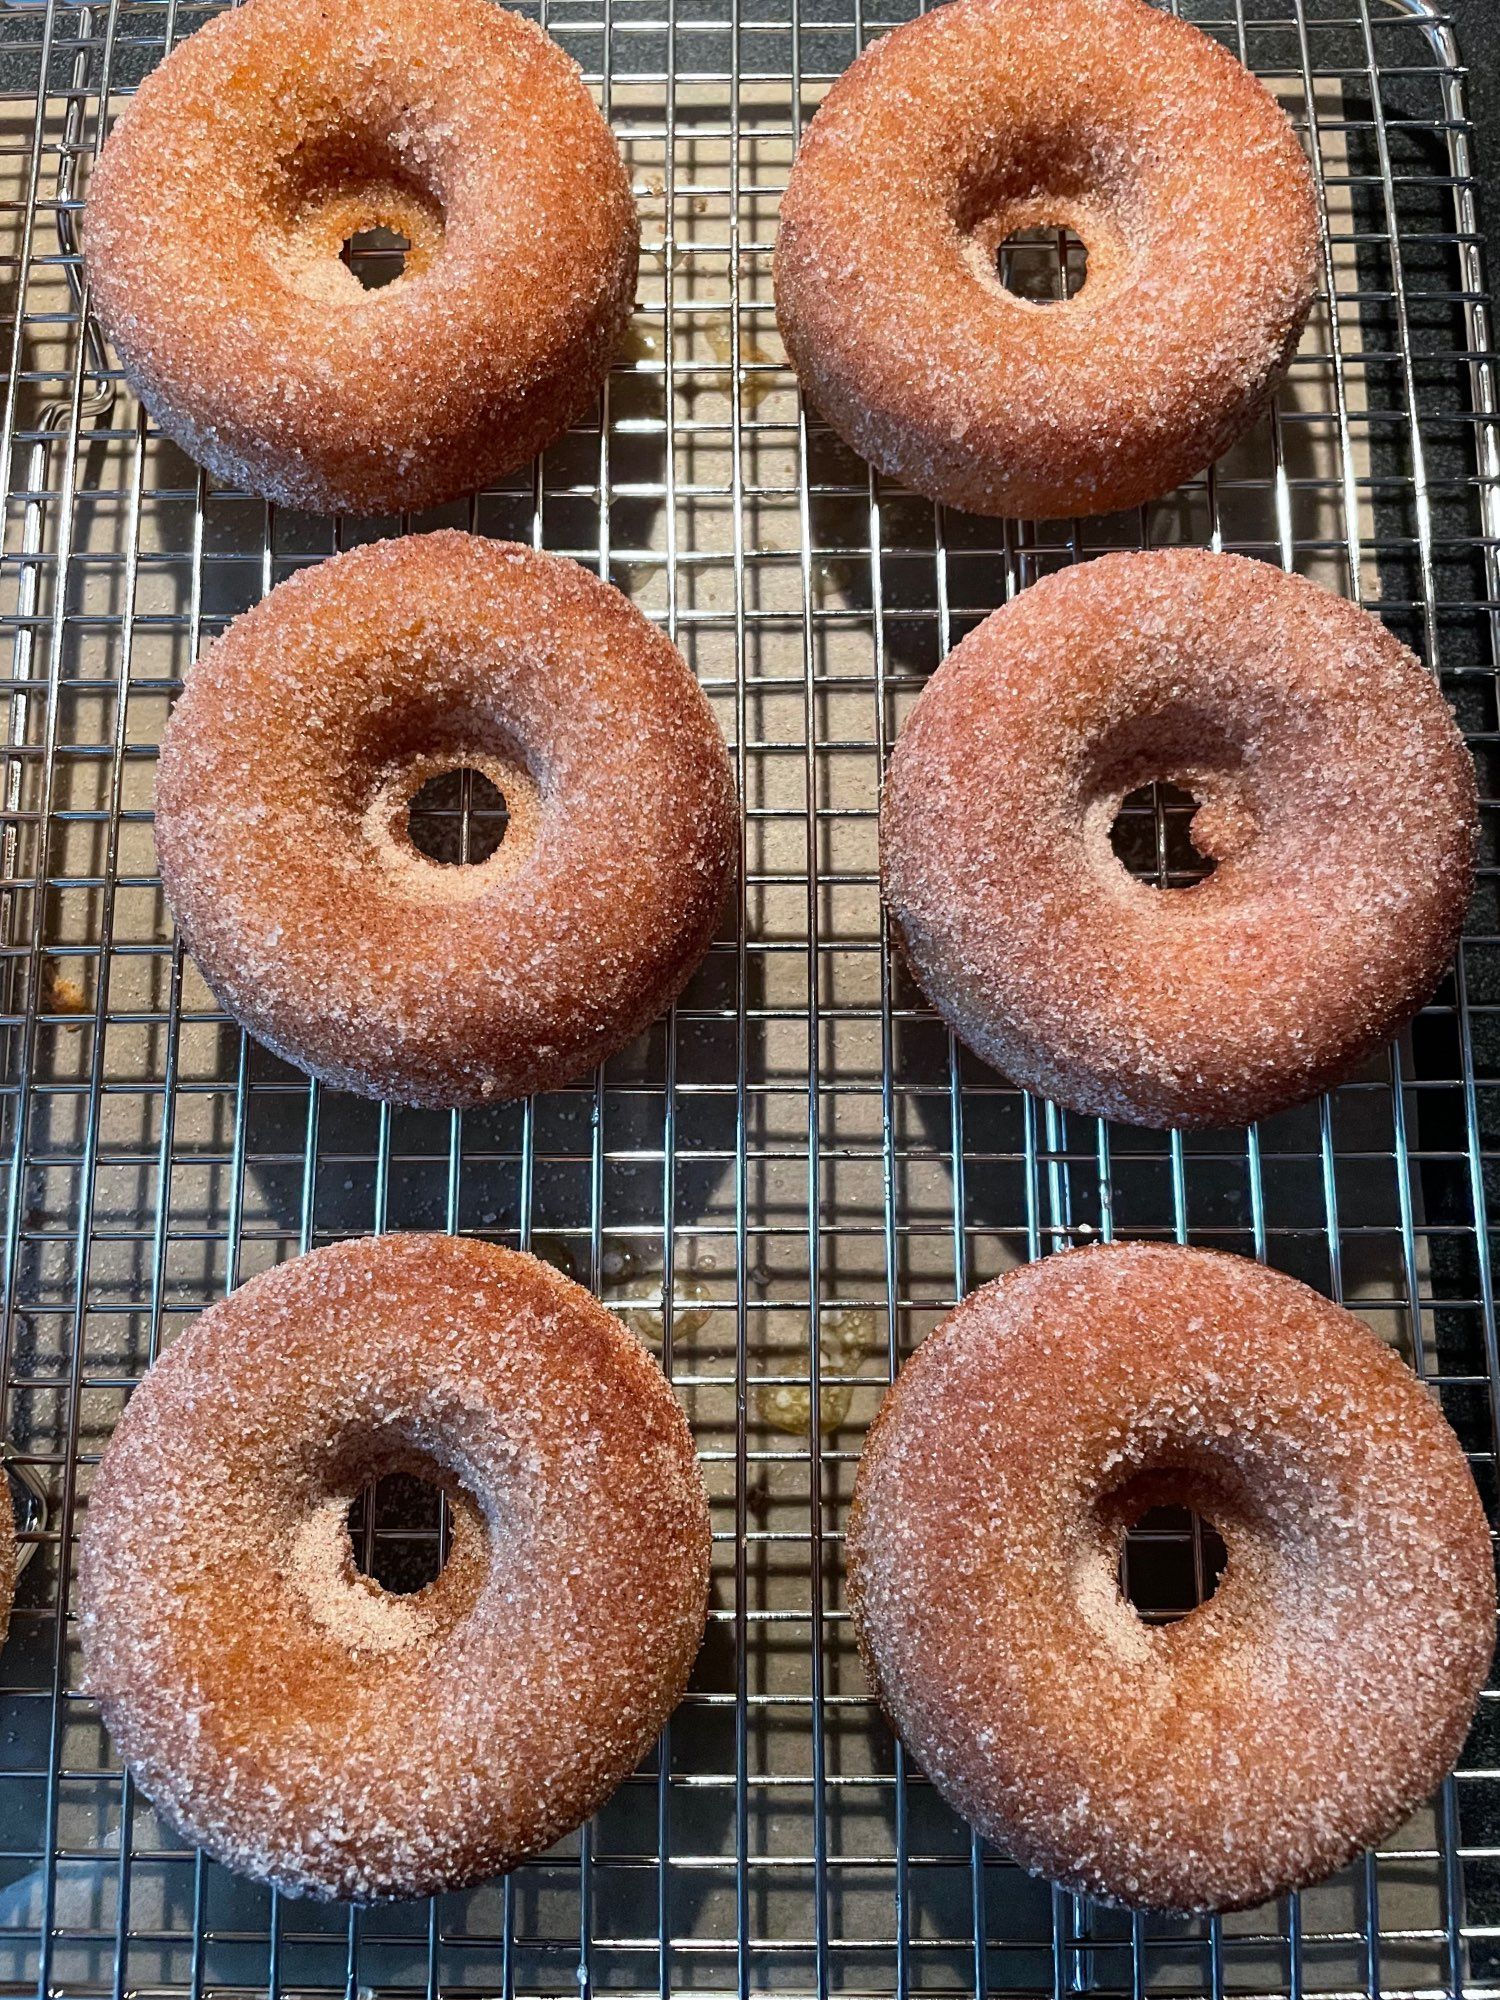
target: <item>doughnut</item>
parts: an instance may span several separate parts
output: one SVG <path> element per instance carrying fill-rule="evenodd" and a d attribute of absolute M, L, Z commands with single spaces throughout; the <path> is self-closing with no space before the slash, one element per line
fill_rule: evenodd
<path fill-rule="evenodd" d="M 567 559 L 449 531 L 364 545 L 290 577 L 233 624 L 192 669 L 163 738 L 157 774 L 154 835 L 164 890 L 183 937 L 222 1007 L 266 1045 L 333 1086 L 414 1105 L 455 1107 L 552 1088 L 585 1075 L 666 1010 L 710 945 L 737 856 L 737 806 L 728 754 L 706 700 L 678 651 L 618 592 Z M 457 867 L 432 858 L 412 842 L 407 806 L 431 776 L 467 766 L 492 780 L 509 808 L 504 838 L 488 859 Z"/>
<path fill-rule="evenodd" d="M 507 1870 L 587 1820 L 646 1754 L 682 1694 L 705 1627 L 710 1541 L 707 1502 L 686 1421 L 655 1361 L 592 1296 L 536 1259 L 471 1240 L 415 1235 L 341 1242 L 257 1276 L 181 1334 L 133 1393 L 92 1487 L 81 1545 L 80 1604 L 85 1681 L 124 1763 L 172 1826 L 234 1870 L 295 1895 L 370 1902 L 442 1892 Z M 395 1470 L 422 1475 L 449 1495 L 453 1546 L 439 1577 L 412 1595 L 389 1594 L 356 1569 L 346 1516 L 364 1482 Z"/>
<path fill-rule="evenodd" d="M 1013 1271 L 967 1297 L 918 1350 L 884 1400 L 859 1462 L 847 1544 L 849 1598 L 864 1662 L 878 1700 L 943 1797 L 1023 1866 L 1069 1889 L 1133 1907 L 1196 1912 L 1248 1907 L 1319 1879 L 1392 1832 L 1438 1784 L 1459 1753 L 1496 1637 L 1494 1571 L 1484 1515 L 1461 1448 L 1428 1391 L 1360 1321 L 1295 1281 L 1243 1259 L 1172 1246 L 1131 1244 L 1071 1251 Z M 1119 1556 L 1125 1527 L 1157 1504 L 1190 1506 L 1218 1526 L 1229 1566 L 1210 1599 L 1175 1624 L 1146 1625 L 1120 1591 Z"/>
<path fill-rule="evenodd" d="M 1203 469 L 1249 426 L 1288 368 L 1318 288 L 1320 241 L 1313 180 L 1290 125 L 1265 89 L 1224 49 L 1190 25 L 1139 0 L 950 0 L 869 46 L 826 96 L 800 145 L 783 202 L 775 263 L 776 316 L 805 393 L 853 450 L 924 495 L 979 514 L 1055 518 L 1133 508 Z M 1087 279 L 1072 300 L 1048 305 L 1019 298 L 1000 281 L 999 249 L 1014 233 L 1046 227 L 1072 230 L 1087 250 Z"/>
<path fill-rule="evenodd" d="M 3 1475 L 3 1462 L 0 1462 L 0 1646 L 7 1636 L 14 1603 L 18 1570 L 18 1553 L 14 1509 L 8 1481 Z"/>
<path fill-rule="evenodd" d="M 900 730 L 883 791 L 880 826 L 885 893 L 911 972 L 960 1039 L 1018 1084 L 1074 1110 L 1159 1128 L 1237 1125 L 1318 1095 L 1378 1050 L 1430 995 L 1455 947 L 1468 898 L 1478 834 L 1474 768 L 1434 679 L 1372 615 L 1306 581 L 1259 562 L 1182 548 L 1103 557 L 1040 580 L 970 633 L 935 673 Z M 1174 781 L 1197 801 L 1190 838 L 1214 871 L 1191 887 L 1160 889 L 1131 877 L 1111 847 L 1111 830 L 1125 796 L 1153 781 Z"/>
<path fill-rule="evenodd" d="M 132 387 L 162 430 L 218 478 L 294 508 L 375 515 L 429 506 L 494 480 L 531 459 L 592 403 L 634 306 L 639 226 L 622 157 L 574 62 L 533 23 L 486 0 L 251 0 L 193 32 L 146 78 L 109 135 L 91 176 L 82 237 L 92 305 Z M 376 227 L 394 231 L 410 245 L 396 281 L 368 291 L 339 253 L 349 240 Z"/>

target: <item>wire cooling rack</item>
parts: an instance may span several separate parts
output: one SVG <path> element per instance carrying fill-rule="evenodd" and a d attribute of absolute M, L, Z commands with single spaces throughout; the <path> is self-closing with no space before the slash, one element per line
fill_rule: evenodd
<path fill-rule="evenodd" d="M 83 315 L 76 224 L 91 159 L 128 92 L 203 6 L 0 3 L 0 303 L 6 316 L 3 864 L 4 1429 L 28 1558 L 0 1674 L 0 1992 L 125 1996 L 501 1994 L 1486 1993 L 1500 1991 L 1500 1820 L 1493 1707 L 1485 1706 L 1457 1778 L 1385 1848 L 1318 1890 L 1224 1922 L 1131 1919 L 1048 1890 L 972 1839 L 895 1747 L 860 1681 L 840 1590 L 840 1538 L 861 1436 L 893 1368 L 960 1293 L 1015 1261 L 1115 1233 L 1177 1238 L 1260 1256 L 1359 1308 L 1433 1383 L 1493 1494 L 1498 1350 L 1487 1221 L 1500 1138 L 1494 831 L 1459 967 L 1401 1045 L 1327 1100 L 1252 1129 L 1183 1139 L 1106 1127 L 1027 1099 L 960 1054 L 889 953 L 877 892 L 876 797 L 884 753 L 927 673 L 962 631 L 1043 571 L 1109 547 L 1178 540 L 1217 544 L 1297 568 L 1372 605 L 1442 673 L 1493 793 L 1499 446 L 1459 58 L 1445 21 L 1409 0 L 1193 0 L 1188 10 L 1271 82 L 1316 164 L 1326 227 L 1325 296 L 1275 414 L 1209 476 L 1138 515 L 1078 525 L 1003 525 L 943 513 L 872 476 L 800 404 L 775 335 L 769 272 L 778 201 L 800 124 L 861 43 L 899 17 L 902 0 L 553 0 L 544 17 L 595 83 L 629 157 L 645 227 L 640 312 L 598 412 L 504 488 L 426 519 L 531 540 L 599 567 L 665 626 L 696 666 L 734 749 L 745 803 L 743 883 L 731 922 L 672 1018 L 578 1089 L 458 1118 L 388 1111 L 315 1089 L 226 1026 L 172 936 L 155 881 L 149 816 L 154 748 L 183 670 L 226 621 L 298 566 L 400 522 L 334 527 L 211 485 L 145 422 Z M 712 1626 L 691 1689 L 658 1754 L 584 1833 L 502 1885 L 363 1915 L 274 1899 L 187 1851 L 121 1774 L 79 1681 L 70 1602 L 78 1521 L 97 1459 L 132 1382 L 192 1314 L 255 1270 L 336 1235 L 408 1227 L 460 1229 L 535 1248 L 616 1302 L 660 1352 L 693 1421 L 715 1506 Z M 1212 1584 L 1213 1546 L 1195 1523 L 1156 1516 L 1132 1540 L 1129 1586 L 1147 1613 L 1182 1610 Z M 1167 883 L 1188 863 L 1181 802 L 1159 791 L 1122 822 L 1124 851 Z M 370 1562 L 431 1558 L 436 1525 L 387 1492 L 363 1516 Z M 1016 284 L 1076 283 L 1076 247 L 1016 249 Z"/>

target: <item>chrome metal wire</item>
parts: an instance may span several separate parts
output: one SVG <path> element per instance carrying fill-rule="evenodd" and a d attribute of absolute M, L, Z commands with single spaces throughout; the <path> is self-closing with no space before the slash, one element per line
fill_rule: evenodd
<path fill-rule="evenodd" d="M 546 0 L 544 22 L 580 60 L 626 147 L 646 229 L 639 314 L 599 409 L 522 478 L 416 523 L 336 524 L 284 514 L 207 481 L 144 420 L 89 323 L 75 232 L 91 160 L 130 89 L 211 8 L 191 0 L 0 3 L 0 300 L 7 354 L 0 615 L 9 645 L 0 889 L 0 1170 L 4 1177 L 3 1417 L 30 1556 L 0 1674 L 0 1992 L 89 1996 L 707 1994 L 1447 1994 L 1500 1992 L 1500 1793 L 1489 1701 L 1453 1782 L 1391 1843 L 1320 1890 L 1223 1922 L 1134 1919 L 1052 1892 L 973 1839 L 889 1738 L 860 1680 L 840 1588 L 841 1531 L 862 1433 L 892 1372 L 961 1292 L 1015 1261 L 1115 1234 L 1195 1241 L 1263 1258 L 1359 1309 L 1433 1384 L 1493 1496 L 1499 1375 L 1489 1220 L 1500 1137 L 1500 940 L 1493 831 L 1458 968 L 1400 1046 L 1324 1102 L 1249 1130 L 1181 1139 L 1108 1127 L 1024 1098 L 957 1050 L 903 974 L 879 911 L 875 813 L 882 760 L 927 673 L 960 633 L 1044 571 L 1106 548 L 1184 539 L 1276 560 L 1375 606 L 1444 678 L 1493 797 L 1500 535 L 1495 374 L 1458 49 L 1444 17 L 1414 0 L 1184 0 L 1183 9 L 1267 78 L 1306 139 L 1326 224 L 1325 297 L 1274 416 L 1207 477 L 1135 517 L 1007 526 L 944 514 L 869 473 L 800 402 L 776 337 L 769 276 L 778 200 L 796 139 L 827 83 L 907 0 Z M 76 1527 L 110 1426 L 153 1355 L 210 1300 L 269 1263 L 349 1232 L 455 1228 L 536 1249 L 621 1306 L 659 1349 L 693 1421 L 716 1510 L 712 1628 L 691 1690 L 654 1759 L 581 1836 L 508 1880 L 432 1904 L 358 1914 L 269 1897 L 186 1849 L 122 1775 L 78 1679 L 71 1614 Z M 317 1089 L 230 1030 L 173 938 L 154 875 L 149 812 L 154 748 L 184 669 L 236 611 L 350 539 L 442 520 L 570 553 L 618 582 L 688 653 L 731 742 L 744 799 L 742 885 L 722 938 L 671 1018 L 594 1078 L 526 1105 L 449 1118 L 367 1106 Z M 1157 1616 L 1186 1607 L 1213 1581 L 1201 1524 L 1154 1519 L 1131 1543 L 1131 1590 Z M 1168 884 L 1187 865 L 1180 799 L 1156 792 L 1122 833 L 1134 863 Z M 439 1528 L 365 1512 L 366 1560 Z"/>

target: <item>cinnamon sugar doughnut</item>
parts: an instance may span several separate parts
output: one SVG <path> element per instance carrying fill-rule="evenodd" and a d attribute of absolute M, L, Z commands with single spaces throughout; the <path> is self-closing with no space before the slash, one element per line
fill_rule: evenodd
<path fill-rule="evenodd" d="M 89 187 L 83 242 L 93 305 L 132 385 L 163 430 L 218 477 L 294 507 L 373 514 L 427 506 L 483 484 L 528 461 L 591 403 L 633 308 L 639 225 L 621 156 L 573 61 L 531 22 L 486 0 L 318 0 L 251 0 L 193 32 L 143 83 L 104 145 Z M 345 240 L 380 225 L 410 242 L 402 275 L 368 292 L 339 255 Z"/>
<path fill-rule="evenodd" d="M 899 733 L 884 789 L 881 826 L 885 891 L 912 971 L 957 1035 L 1013 1080 L 1072 1109 L 1153 1126 L 1226 1125 L 1251 1120 L 1318 1094 L 1379 1048 L 1429 996 L 1456 944 L 1468 898 L 1478 829 L 1474 768 L 1433 678 L 1374 617 L 1302 579 L 1245 559 L 1178 549 L 1105 557 L 1042 579 L 969 634 L 934 676 Z M 1161 890 L 1131 878 L 1111 848 L 1110 829 L 1127 794 L 1158 779 L 1176 782 L 1199 801 L 1191 838 L 1215 871 L 1192 887 Z"/>
<path fill-rule="evenodd" d="M 707 1503 L 687 1425 L 656 1363 L 588 1293 L 536 1259 L 473 1241 L 412 1235 L 339 1243 L 253 1279 L 179 1337 L 131 1396 L 91 1491 L 81 1553 L 81 1628 L 86 1678 L 118 1750 L 148 1796 L 185 1836 L 231 1867 L 292 1894 L 372 1901 L 439 1892 L 506 1870 L 587 1819 L 636 1765 L 681 1696 L 705 1626 L 710 1538 Z M 346 1514 L 365 1481 L 398 1469 L 439 1482 L 452 1499 L 453 1548 L 438 1578 L 413 1595 L 391 1595 L 355 1570 Z"/>
<path fill-rule="evenodd" d="M 1236 1257 L 1138 1243 L 1067 1253 L 1010 1273 L 967 1298 L 910 1360 L 884 1402 L 860 1462 L 847 1543 L 851 1609 L 872 1683 L 891 1719 L 949 1803 L 1026 1867 L 1078 1891 L 1134 1906 L 1190 1911 L 1242 1908 L 1318 1879 L 1390 1833 L 1439 1782 L 1459 1752 L 1495 1643 L 1495 1591 L 1489 1533 L 1463 1453 L 1432 1397 L 1362 1323 L 1293 1280 Z M 1120 1592 L 1117 1561 L 1124 1527 L 1164 1501 L 1194 1507 L 1219 1527 L 1229 1564 L 1212 1599 L 1175 1624 L 1146 1626 Z"/>
<path fill-rule="evenodd" d="M 733 772 L 710 708 L 680 654 L 621 594 L 568 560 L 450 531 L 362 546 L 288 579 L 232 626 L 191 671 L 162 743 L 156 790 L 156 844 L 164 889 L 183 935 L 222 1006 L 267 1045 L 333 1085 L 410 1104 L 457 1106 L 554 1087 L 584 1075 L 665 1011 L 709 946 L 734 864 L 737 819 Z M 409 838 L 408 801 L 440 769 L 476 767 L 499 787 L 510 813 L 504 840 L 486 860 L 462 867 L 431 860 Z"/>
<path fill-rule="evenodd" d="M 1288 367 L 1318 287 L 1319 231 L 1312 177 L 1288 122 L 1264 88 L 1226 50 L 1186 23 L 1137 0 L 951 0 L 874 42 L 832 88 L 801 142 L 783 202 L 775 262 L 776 312 L 788 352 L 811 400 L 853 449 L 929 497 L 982 514 L 1061 517 L 1133 507 L 1201 470 L 1245 430 Z M 1045 305 L 1019 299 L 1000 282 L 997 252 L 1012 233 L 1044 226 L 1073 229 L 1088 251 L 1086 283 L 1070 302 Z"/>

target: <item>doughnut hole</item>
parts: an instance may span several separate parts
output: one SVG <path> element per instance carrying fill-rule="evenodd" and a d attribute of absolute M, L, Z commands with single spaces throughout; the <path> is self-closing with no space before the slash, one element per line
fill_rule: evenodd
<path fill-rule="evenodd" d="M 1154 776 L 1107 795 L 1090 807 L 1090 817 L 1105 830 L 1115 865 L 1125 870 L 1135 881 L 1154 890 L 1180 892 L 1195 889 L 1212 877 L 1220 865 L 1243 854 L 1256 839 L 1258 824 L 1239 772 L 1207 769 Z"/>
<path fill-rule="evenodd" d="M 388 1472 L 360 1489 L 347 1511 L 348 1535 L 355 1570 L 393 1598 L 409 1598 L 442 1576 L 452 1544 L 452 1522 L 443 1483 L 420 1472 Z"/>
<path fill-rule="evenodd" d="M 1194 834 L 1201 803 L 1191 792 L 1167 781 L 1136 788 L 1121 803 L 1109 833 L 1114 855 L 1134 878 L 1162 890 L 1189 888 L 1213 873 L 1217 862 L 1195 845 Z"/>
<path fill-rule="evenodd" d="M 1212 1484 L 1189 1471 L 1169 1470 L 1138 1475 L 1105 1496 L 1099 1510 L 1107 1546 L 1114 1548 L 1120 1595 L 1142 1623 L 1153 1627 L 1180 1621 L 1212 1598 L 1228 1565 L 1228 1552 L 1219 1521 L 1229 1526 L 1237 1510 Z"/>
<path fill-rule="evenodd" d="M 537 849 L 544 803 L 538 781 L 517 752 L 463 740 L 448 748 L 401 749 L 385 761 L 383 773 L 363 810 L 364 832 L 395 886 L 422 900 L 466 901 L 486 892 L 496 881 L 519 873 Z"/>
<path fill-rule="evenodd" d="M 332 1443 L 324 1464 L 314 1469 L 306 1507 L 292 1537 L 288 1581 L 304 1599 L 316 1624 L 354 1653 L 391 1654 L 450 1630 L 472 1610 L 489 1563 L 489 1536 L 482 1511 L 457 1474 L 397 1433 L 355 1431 Z"/>
<path fill-rule="evenodd" d="M 340 256 L 365 290 L 378 290 L 398 280 L 404 273 L 407 255 L 413 247 L 411 241 L 396 230 L 380 225 L 355 232 L 343 243 Z"/>
<path fill-rule="evenodd" d="M 987 290 L 1013 306 L 1051 308 L 1070 306 L 1087 296 L 1090 305 L 1135 263 L 1120 219 L 1089 190 L 1073 189 L 1074 176 L 1063 174 L 1057 195 L 1018 199 L 1001 190 L 981 189 L 972 195 L 957 218 L 967 261 Z"/>
<path fill-rule="evenodd" d="M 421 853 L 444 865 L 473 865 L 489 859 L 505 837 L 510 814 L 503 792 L 484 772 L 468 764 L 428 777 L 408 803 L 408 837 Z"/>
<path fill-rule="evenodd" d="M 1162 1624 L 1181 1619 L 1213 1596 L 1229 1560 L 1223 1539 L 1215 1524 L 1190 1508 L 1156 1507 L 1147 1509 L 1126 1531 L 1120 1557 L 1120 1590 L 1144 1624 Z"/>
<path fill-rule="evenodd" d="M 1080 775 L 1085 843 L 1101 875 L 1118 877 L 1121 870 L 1144 888 L 1182 892 L 1201 886 L 1223 864 L 1243 856 L 1256 841 L 1260 828 L 1242 748 L 1217 720 L 1184 705 L 1134 719 L 1095 747 Z"/>
<path fill-rule="evenodd" d="M 309 147 L 287 163 L 274 207 L 280 211 L 281 239 L 276 260 L 292 287 L 324 303 L 357 306 L 422 276 L 434 264 L 444 244 L 445 216 L 438 193 L 415 176 L 405 161 L 396 161 L 378 140 L 353 133 Z"/>
<path fill-rule="evenodd" d="M 444 1487 L 416 1472 L 394 1472 L 367 1484 L 351 1503 L 346 1518 L 355 1570 L 390 1596 L 414 1595 L 436 1581 L 446 1564 L 452 1537 Z"/>
<path fill-rule="evenodd" d="M 1080 236 L 1065 225 L 1013 230 L 1000 245 L 997 253 L 1000 282 L 1007 290 L 1023 300 L 1044 305 L 1067 301 L 1081 291 L 1087 279 L 1087 247 Z"/>

